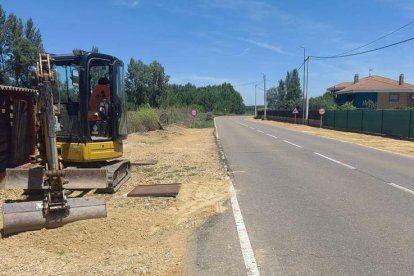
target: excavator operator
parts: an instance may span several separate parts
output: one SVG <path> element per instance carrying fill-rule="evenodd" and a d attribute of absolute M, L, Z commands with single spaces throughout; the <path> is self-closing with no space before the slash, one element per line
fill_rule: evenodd
<path fill-rule="evenodd" d="M 110 80 L 106 77 L 102 77 L 98 79 L 98 83 L 93 89 L 89 99 L 89 116 L 88 116 L 91 127 L 91 134 L 95 136 L 107 136 L 109 131 L 110 121 L 108 121 L 110 114 L 110 109 L 109 107 L 111 102 L 110 87 Z"/>

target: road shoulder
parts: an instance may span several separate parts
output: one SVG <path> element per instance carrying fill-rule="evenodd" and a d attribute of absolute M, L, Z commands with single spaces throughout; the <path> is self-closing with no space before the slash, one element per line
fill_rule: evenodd
<path fill-rule="evenodd" d="M 359 133 L 342 131 L 308 126 L 299 124 L 294 124 L 275 121 L 267 121 L 255 119 L 249 117 L 245 117 L 244 120 L 257 123 L 283 128 L 302 133 L 326 138 L 362 146 L 374 149 L 409 157 L 414 158 L 414 142 L 412 141 L 395 139 L 391 138 L 372 135 Z"/>

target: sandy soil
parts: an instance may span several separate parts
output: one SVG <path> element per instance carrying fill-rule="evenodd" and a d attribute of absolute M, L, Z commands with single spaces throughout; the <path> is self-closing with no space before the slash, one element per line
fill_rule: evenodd
<path fill-rule="evenodd" d="M 256 120 L 250 117 L 246 117 L 246 120 L 260 123 L 265 124 L 278 126 L 301 132 L 348 142 L 381 150 L 387 151 L 404 155 L 414 157 L 414 141 L 409 141 L 396 139 L 377 136 L 358 133 L 349 132 L 320 128 L 312 127 L 304 125 L 287 123 L 283 122 L 271 121 Z"/>
<path fill-rule="evenodd" d="M 158 165 L 134 167 L 132 177 L 115 195 L 106 195 L 108 210 L 108 218 L 75 222 L 56 229 L 28 232 L 8 237 L 3 237 L 0 241 L 0 275 L 31 274 L 77 275 L 90 274 L 112 275 L 116 274 L 182 275 L 184 270 L 187 240 L 192 231 L 212 215 L 223 210 L 222 204 L 228 197 L 229 180 L 221 165 L 212 129 L 189 129 L 178 126 L 172 126 L 166 130 L 147 133 L 130 135 L 125 144 L 125 156 L 133 162 L 148 159 L 158 159 Z M 125 195 L 137 185 L 182 182 L 180 194 L 176 199 L 158 198 L 126 198 Z M 20 193 L 0 191 L 0 199 L 21 197 Z M 87 196 L 103 196 L 91 194 Z"/>

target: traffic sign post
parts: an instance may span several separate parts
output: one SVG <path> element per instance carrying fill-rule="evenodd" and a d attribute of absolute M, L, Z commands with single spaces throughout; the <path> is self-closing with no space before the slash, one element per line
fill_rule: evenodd
<path fill-rule="evenodd" d="M 318 110 L 321 117 L 320 120 L 320 128 L 322 128 L 323 116 L 325 113 L 326 112 L 324 108 L 321 108 Z"/>
<path fill-rule="evenodd" d="M 293 109 L 292 114 L 294 114 L 294 122 L 296 125 L 297 121 L 297 114 L 300 112 L 296 109 L 298 108 L 294 108 L 294 111 Z"/>
<path fill-rule="evenodd" d="M 195 118 L 197 114 L 197 110 L 196 109 L 192 109 L 191 112 L 191 114 L 193 118 L 193 125 L 192 123 L 193 127 L 194 129 L 195 123 Z"/>

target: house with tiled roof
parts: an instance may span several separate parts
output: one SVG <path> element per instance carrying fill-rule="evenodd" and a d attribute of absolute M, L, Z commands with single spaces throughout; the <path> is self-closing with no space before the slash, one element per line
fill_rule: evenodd
<path fill-rule="evenodd" d="M 341 105 L 347 102 L 351 102 L 358 108 L 367 108 L 364 102 L 370 100 L 377 104 L 377 109 L 392 109 L 403 106 L 414 107 L 414 85 L 410 84 L 404 82 L 404 74 L 399 75 L 399 80 L 395 80 L 380 76 L 370 76 L 360 79 L 357 73 L 354 78 L 354 82 L 346 82 L 340 83 L 328 88 L 327 91 L 331 92 L 334 96 L 337 104 Z"/>

